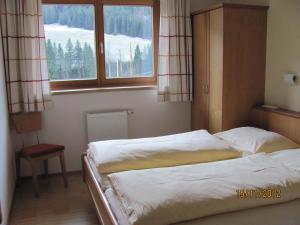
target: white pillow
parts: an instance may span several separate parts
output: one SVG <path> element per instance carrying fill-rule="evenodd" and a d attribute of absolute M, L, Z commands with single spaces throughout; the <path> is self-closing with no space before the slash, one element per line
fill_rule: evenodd
<path fill-rule="evenodd" d="M 300 146 L 294 142 L 283 136 L 277 133 L 267 131 L 262 129 L 251 127 L 241 127 L 214 134 L 218 137 L 232 144 L 235 149 L 248 153 L 266 152 L 268 153 L 281 150 L 287 149 L 291 149 L 300 148 Z"/>

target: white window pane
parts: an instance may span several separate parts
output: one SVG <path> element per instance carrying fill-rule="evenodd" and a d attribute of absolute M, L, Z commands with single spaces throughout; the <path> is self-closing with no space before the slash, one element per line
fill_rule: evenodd
<path fill-rule="evenodd" d="M 105 55 L 106 75 L 106 79 L 117 78 L 140 77 L 153 77 L 153 43 L 152 39 L 153 35 L 152 21 L 153 17 L 153 12 L 152 7 L 146 6 L 117 6 L 105 5 L 104 10 Z"/>
<path fill-rule="evenodd" d="M 58 4 L 43 4 L 44 25 L 46 40 L 46 44 L 49 76 L 51 80 L 66 80 L 89 79 L 96 79 L 97 77 L 95 46 L 95 34 L 94 23 L 95 19 L 94 12 L 94 5 L 86 5 L 70 4 L 66 5 Z"/>

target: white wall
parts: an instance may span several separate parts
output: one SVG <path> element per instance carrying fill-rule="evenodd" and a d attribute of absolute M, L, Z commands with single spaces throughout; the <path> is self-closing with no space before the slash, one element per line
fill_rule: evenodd
<path fill-rule="evenodd" d="M 293 110 L 300 111 L 300 29 L 299 25 L 300 19 L 300 0 L 270 0 L 270 7 L 268 13 L 268 26 L 267 49 L 267 61 L 266 84 L 266 90 L 265 99 L 267 103 L 281 106 Z M 288 72 L 295 73 L 298 77 L 297 85 L 291 86 L 288 85 L 283 82 L 283 74 Z"/>
<path fill-rule="evenodd" d="M 2 208 L 3 216 L 3 224 L 6 225 L 7 223 L 9 213 L 13 195 L 14 191 L 14 182 L 15 178 L 14 167 L 13 151 L 11 147 L 11 142 L 9 124 L 9 119 L 7 109 L 7 104 L 5 84 L 3 66 L 2 42 L 0 41 L 0 199 Z M 1 41 L 1 32 L 0 34 L 0 39 Z"/>
<path fill-rule="evenodd" d="M 134 90 L 120 91 L 85 93 L 57 95 L 53 95 L 54 108 L 44 113 L 44 128 L 41 134 L 43 140 L 52 143 L 58 143 L 66 146 L 66 161 L 68 171 L 81 170 L 80 154 L 87 149 L 85 113 L 89 111 L 102 110 L 127 109 L 131 109 L 135 112 L 129 118 L 129 134 L 130 138 L 134 138 L 154 136 L 190 131 L 190 110 L 191 106 L 190 103 L 159 103 L 157 100 L 157 93 L 154 88 L 149 90 Z M 54 159 L 50 161 L 50 172 L 55 172 L 59 171 L 59 167 L 58 160 Z M 22 173 L 28 175 L 28 168 L 27 163 L 23 163 Z M 16 141 L 20 146 L 21 141 L 19 137 Z"/>

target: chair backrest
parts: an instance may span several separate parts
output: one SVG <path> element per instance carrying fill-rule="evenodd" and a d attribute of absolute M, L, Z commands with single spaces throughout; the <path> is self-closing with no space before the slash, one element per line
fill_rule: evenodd
<path fill-rule="evenodd" d="M 12 116 L 13 121 L 16 129 L 17 133 L 21 134 L 26 133 L 35 132 L 41 129 L 42 127 L 41 113 L 39 112 L 31 112 L 33 113 L 28 113 L 16 114 Z"/>

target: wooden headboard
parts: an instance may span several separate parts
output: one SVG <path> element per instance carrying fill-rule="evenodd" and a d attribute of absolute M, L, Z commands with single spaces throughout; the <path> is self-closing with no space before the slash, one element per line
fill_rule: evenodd
<path fill-rule="evenodd" d="M 272 109 L 261 107 L 256 107 L 252 109 L 251 116 L 251 125 L 257 127 L 265 129 L 271 131 L 276 132 L 300 144 L 300 112 L 291 111 L 279 108 L 277 109 Z"/>

